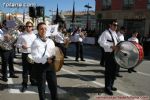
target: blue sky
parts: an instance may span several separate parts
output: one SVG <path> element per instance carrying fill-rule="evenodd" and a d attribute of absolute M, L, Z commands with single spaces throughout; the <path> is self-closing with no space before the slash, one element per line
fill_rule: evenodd
<path fill-rule="evenodd" d="M 12 8 L 8 7 L 8 5 L 13 3 L 14 4 L 18 3 L 19 4 L 28 4 L 26 5 L 33 4 L 33 5 L 36 4 L 38 6 L 44 6 L 45 8 L 45 15 L 50 15 L 53 13 L 48 10 L 56 10 L 57 6 L 58 3 L 58 5 L 59 11 L 63 10 L 62 11 L 72 10 L 73 6 L 72 8 L 73 4 L 73 1 L 75 1 L 75 10 L 78 11 L 83 11 L 88 10 L 83 6 L 89 3 L 90 7 L 91 6 L 93 7 L 89 10 L 95 10 L 95 0 L 0 0 L 0 10 L 4 11 L 5 12 L 23 12 L 24 9 L 27 13 L 28 12 L 28 8 L 23 7 L 17 8 L 19 9 L 15 8 Z"/>

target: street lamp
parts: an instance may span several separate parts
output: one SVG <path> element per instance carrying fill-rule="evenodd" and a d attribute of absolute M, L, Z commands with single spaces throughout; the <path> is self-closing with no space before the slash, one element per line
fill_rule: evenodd
<path fill-rule="evenodd" d="M 89 9 L 92 8 L 89 4 L 89 3 L 83 7 L 87 8 L 87 18 L 86 29 L 88 32 L 89 22 L 88 24 L 89 18 Z"/>

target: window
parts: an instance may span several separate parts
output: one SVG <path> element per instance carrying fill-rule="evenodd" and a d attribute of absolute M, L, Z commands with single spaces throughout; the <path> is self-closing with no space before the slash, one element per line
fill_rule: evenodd
<path fill-rule="evenodd" d="M 134 5 L 134 0 L 124 0 L 123 3 L 123 8 L 126 9 L 131 9 Z"/>
<path fill-rule="evenodd" d="M 111 0 L 102 0 L 102 10 L 107 10 L 111 9 Z"/>
<path fill-rule="evenodd" d="M 147 10 L 148 8 L 150 11 L 150 0 L 148 0 L 147 6 Z"/>

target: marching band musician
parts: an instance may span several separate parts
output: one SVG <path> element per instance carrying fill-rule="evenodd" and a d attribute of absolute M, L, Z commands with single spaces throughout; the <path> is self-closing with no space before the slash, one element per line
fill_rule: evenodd
<path fill-rule="evenodd" d="M 64 58 L 68 58 L 67 55 L 67 50 L 69 43 L 71 43 L 70 37 L 70 33 L 67 32 L 66 28 L 63 29 L 64 39 Z"/>
<path fill-rule="evenodd" d="M 135 31 L 135 32 L 132 33 L 132 37 L 131 37 L 127 40 L 130 41 L 134 42 L 139 43 L 139 41 L 137 37 L 139 33 Z M 137 72 L 134 68 L 134 67 L 130 68 L 128 70 L 129 73 L 136 72 Z"/>
<path fill-rule="evenodd" d="M 38 38 L 36 38 L 31 47 L 31 55 L 33 59 L 34 63 L 34 70 L 36 70 L 37 78 L 36 78 L 38 85 L 37 83 L 38 87 L 38 91 L 40 100 L 45 100 L 45 92 L 46 82 L 47 80 L 49 90 L 50 90 L 51 95 L 51 99 L 54 100 L 58 100 L 57 93 L 57 84 L 56 73 L 53 66 L 52 65 L 53 60 L 55 57 L 55 45 L 53 41 L 45 36 L 46 30 L 47 30 L 46 25 L 46 24 L 42 22 L 37 25 L 38 34 Z"/>
<path fill-rule="evenodd" d="M 65 39 L 63 32 L 62 34 L 63 28 L 61 25 L 59 25 L 58 30 L 58 34 L 54 36 L 56 37 L 53 37 L 56 39 L 54 40 L 57 47 L 58 46 L 62 51 L 64 55 L 65 53 L 64 41 L 64 37 Z"/>
<path fill-rule="evenodd" d="M 32 42 L 36 39 L 36 35 L 34 34 L 32 30 L 33 30 L 33 23 L 29 21 L 27 22 L 26 23 L 26 24 L 25 28 L 26 26 L 25 32 L 21 35 L 20 35 L 16 45 L 19 49 L 20 47 L 20 51 L 22 54 L 22 63 L 23 69 L 22 76 L 23 80 L 22 85 L 21 92 L 25 92 L 27 88 L 28 79 L 28 75 L 30 75 L 30 79 L 31 85 L 35 85 L 35 83 L 34 79 L 31 78 L 31 74 L 32 64 L 29 63 L 27 59 L 28 56 L 31 52 L 31 46 Z"/>
<path fill-rule="evenodd" d="M 1 46 L 1 50 L 2 64 L 2 73 L 3 77 L 2 75 L 2 80 L 6 82 L 8 81 L 7 76 L 7 66 L 9 63 L 9 69 L 10 77 L 13 78 L 17 78 L 19 77 L 15 75 L 13 63 L 14 53 L 13 47 L 14 45 L 14 41 L 11 35 L 9 34 L 11 34 L 9 30 L 6 25 L 6 22 L 8 21 L 4 20 L 3 23 L 3 28 L 1 29 L 2 31 L 2 37 L 4 38 L 1 38 L 1 44 L 0 42 Z"/>
<path fill-rule="evenodd" d="M 117 46 L 116 46 L 118 42 L 117 39 L 118 38 L 116 32 L 117 26 L 118 24 L 116 20 L 113 20 L 110 24 L 109 29 L 104 31 L 100 37 L 99 36 L 98 42 L 100 45 L 101 46 L 104 48 L 105 52 L 105 59 L 106 57 L 105 62 L 105 93 L 107 93 L 109 95 L 113 95 L 113 92 L 111 91 L 115 91 L 118 89 L 114 87 L 113 87 L 115 79 L 116 79 L 116 68 L 117 64 L 115 62 L 113 52 L 116 48 L 117 50 Z"/>
<path fill-rule="evenodd" d="M 75 61 L 79 62 L 78 61 L 79 55 L 81 59 L 81 61 L 85 61 L 83 55 L 83 39 L 85 38 L 85 34 L 82 32 L 82 28 L 79 28 L 79 26 L 76 30 L 75 35 L 74 33 L 76 44 L 75 43 L 76 47 L 76 56 Z"/>

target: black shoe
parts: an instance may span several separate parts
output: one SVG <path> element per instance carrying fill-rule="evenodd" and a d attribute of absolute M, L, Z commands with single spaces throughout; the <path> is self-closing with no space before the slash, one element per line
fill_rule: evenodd
<path fill-rule="evenodd" d="M 5 77 L 2 77 L 2 79 L 5 83 L 6 82 L 9 80 Z"/>
<path fill-rule="evenodd" d="M 127 70 L 129 71 L 127 72 L 132 73 L 132 70 L 130 69 Z"/>
<path fill-rule="evenodd" d="M 19 91 L 24 92 L 27 90 L 27 86 L 22 86 L 21 90 Z"/>
<path fill-rule="evenodd" d="M 130 71 L 134 72 L 138 72 L 136 70 L 133 69 Z"/>
<path fill-rule="evenodd" d="M 109 95 L 113 95 L 113 92 L 111 90 L 107 89 L 105 89 L 105 93 Z"/>
<path fill-rule="evenodd" d="M 77 62 L 79 62 L 79 60 L 74 60 Z"/>
<path fill-rule="evenodd" d="M 101 63 L 100 62 L 100 66 L 104 67 L 105 65 Z"/>
<path fill-rule="evenodd" d="M 111 90 L 113 91 L 117 91 L 117 88 L 116 87 L 112 87 Z"/>
<path fill-rule="evenodd" d="M 81 61 L 86 61 L 83 59 L 81 59 Z"/>
<path fill-rule="evenodd" d="M 122 75 L 118 74 L 115 75 L 118 77 L 124 77 Z"/>
<path fill-rule="evenodd" d="M 11 78 L 18 78 L 18 76 L 14 75 L 10 75 Z"/>
<path fill-rule="evenodd" d="M 35 82 L 31 82 L 31 86 L 37 86 L 37 83 Z"/>

